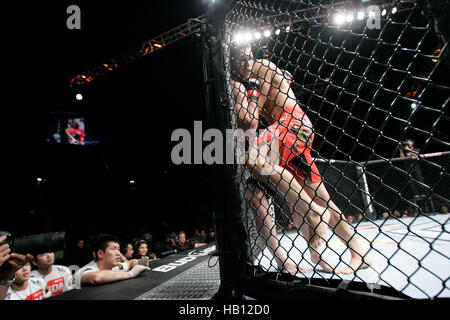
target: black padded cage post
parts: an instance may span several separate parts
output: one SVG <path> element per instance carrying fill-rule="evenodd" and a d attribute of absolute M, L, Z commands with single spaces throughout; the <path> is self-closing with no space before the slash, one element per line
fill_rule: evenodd
<path fill-rule="evenodd" d="M 236 175 L 237 169 L 235 165 L 215 164 L 211 166 L 210 172 L 214 189 L 214 220 L 216 235 L 216 254 L 219 258 L 221 280 L 220 289 L 216 296 L 217 299 L 228 299 L 233 297 L 246 259 L 245 232 L 240 222 L 240 207 L 241 203 L 236 184 L 237 179 Z M 224 79 L 225 69 L 223 50 L 223 37 L 224 17 L 232 2 L 223 0 L 209 7 L 202 30 L 203 71 L 204 75 L 207 127 L 220 130 L 224 137 L 230 123 L 229 98 L 226 94 Z M 222 154 L 226 154 L 227 149 L 225 144 Z"/>
<path fill-rule="evenodd" d="M 440 207 L 450 206 L 450 120 L 449 111 L 450 91 L 448 50 L 448 1 L 366 1 L 238 0 L 210 10 L 205 34 L 206 82 L 210 89 L 209 125 L 223 131 L 237 128 L 236 103 L 231 82 L 232 57 L 230 48 L 235 41 L 251 43 L 254 58 L 272 61 L 278 68 L 276 74 L 291 73 L 292 89 L 299 103 L 312 122 L 315 138 L 311 152 L 330 198 L 341 210 L 341 219 L 351 225 L 350 219 L 361 215 L 362 219 L 352 224 L 355 234 L 378 260 L 377 279 L 368 281 L 359 271 L 350 276 L 324 276 L 310 260 L 306 266 L 313 270 L 312 275 L 293 277 L 273 269 L 274 256 L 267 250 L 268 242 L 261 235 L 244 194 L 249 174 L 244 163 L 222 165 L 215 168 L 216 194 L 216 223 L 223 292 L 241 294 L 256 298 L 283 299 L 376 299 L 438 298 L 449 294 L 450 274 L 440 267 L 450 265 L 448 218 L 438 212 Z M 285 250 L 301 261 L 308 260 L 308 250 L 295 248 L 295 244 L 304 240 L 299 230 L 291 229 L 292 219 L 284 196 L 276 192 L 270 198 L 268 212 L 276 226 L 281 247 L 289 243 Z M 342 250 L 330 238 L 325 241 L 326 251 L 337 257 L 339 263 L 344 263 L 348 249 Z M 405 147 L 408 139 L 414 139 L 420 150 L 407 154 Z M 427 249 L 425 253 L 415 253 L 408 245 L 410 240 Z M 407 210 L 409 221 L 395 215 L 395 210 Z M 423 288 L 422 278 L 436 285 L 431 291 Z M 374 235 L 363 234 L 364 229 L 376 230 Z M 235 159 L 239 158 L 239 149 L 234 147 Z M 430 265 L 432 256 L 440 265 Z M 384 244 L 393 246 L 387 251 L 382 248 Z M 365 14 L 360 20 L 359 13 L 362 9 Z M 425 229 L 415 229 L 421 225 L 428 225 Z"/>

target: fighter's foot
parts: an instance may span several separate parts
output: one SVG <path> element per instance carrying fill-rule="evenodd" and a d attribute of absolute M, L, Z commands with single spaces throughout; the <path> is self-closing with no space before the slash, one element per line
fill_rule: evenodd
<path fill-rule="evenodd" d="M 352 257 L 348 266 L 342 270 L 343 275 L 344 274 L 351 274 L 357 271 L 357 270 L 364 269 L 368 268 L 373 262 L 370 258 L 366 257 L 363 258 L 358 256 L 356 257 Z"/>
<path fill-rule="evenodd" d="M 342 273 L 342 270 L 340 269 L 333 268 L 333 266 L 323 255 L 319 255 L 319 254 L 315 252 L 311 252 L 311 259 L 312 263 L 316 265 L 319 264 L 322 268 L 324 272 L 328 273 L 337 274 Z"/>
<path fill-rule="evenodd" d="M 281 267 L 280 269 L 281 273 L 293 275 L 304 274 L 306 273 L 306 269 L 303 268 L 293 263 L 284 262 L 282 269 Z"/>

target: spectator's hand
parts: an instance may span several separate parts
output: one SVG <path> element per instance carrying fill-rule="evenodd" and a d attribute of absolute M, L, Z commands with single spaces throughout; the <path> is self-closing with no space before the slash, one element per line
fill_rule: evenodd
<path fill-rule="evenodd" d="M 10 249 L 8 244 L 4 244 L 0 246 L 0 264 L 1 270 L 0 275 L 0 279 L 5 280 L 9 280 L 13 279 L 16 271 L 20 269 L 24 265 L 33 259 L 33 257 L 31 254 L 23 255 L 14 253 L 10 254 Z M 6 236 L 0 236 L 0 243 L 6 239 Z"/>
<path fill-rule="evenodd" d="M 133 278 L 137 276 L 141 273 L 147 270 L 152 270 L 148 267 L 144 266 L 138 264 L 138 265 L 135 266 L 129 271 L 132 277 Z"/>
<path fill-rule="evenodd" d="M 148 267 L 149 263 L 149 257 L 145 256 L 142 256 L 139 260 L 138 264 L 143 266 Z"/>

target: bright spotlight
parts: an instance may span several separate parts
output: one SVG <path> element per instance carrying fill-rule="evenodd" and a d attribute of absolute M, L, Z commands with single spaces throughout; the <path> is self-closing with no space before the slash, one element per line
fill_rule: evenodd
<path fill-rule="evenodd" d="M 289 26 L 287 26 L 285 30 L 287 31 L 285 32 L 290 32 L 291 31 L 291 27 Z"/>
<path fill-rule="evenodd" d="M 276 35 L 279 35 L 281 31 L 280 29 L 277 29 L 275 32 Z"/>
<path fill-rule="evenodd" d="M 237 42 L 235 43 L 240 44 L 244 42 L 244 37 L 242 33 L 236 33 L 234 36 L 234 42 Z"/>
<path fill-rule="evenodd" d="M 269 38 L 271 34 L 270 30 L 265 30 L 263 34 L 265 38 L 266 37 L 267 38 L 268 36 Z"/>
<path fill-rule="evenodd" d="M 346 17 L 346 21 L 349 22 L 353 21 L 354 17 L 353 18 L 353 14 L 348 14 Z"/>
<path fill-rule="evenodd" d="M 415 103 L 411 103 L 410 107 L 413 109 L 417 108 L 417 104 Z"/>
<path fill-rule="evenodd" d="M 259 32 L 255 32 L 254 35 L 255 39 L 257 39 L 257 40 L 261 38 L 261 33 Z"/>
<path fill-rule="evenodd" d="M 358 20 L 362 20 L 364 18 L 365 14 L 365 13 L 361 11 L 357 13 L 357 18 Z"/>
<path fill-rule="evenodd" d="M 397 7 L 394 7 L 391 12 L 393 13 L 391 14 L 395 14 L 398 10 Z"/>
<path fill-rule="evenodd" d="M 382 16 L 385 16 L 387 12 L 386 8 L 385 10 L 384 8 L 381 13 Z"/>
<path fill-rule="evenodd" d="M 244 37 L 245 42 L 251 42 L 253 40 L 253 36 L 252 33 L 248 32 L 247 32 L 243 35 Z"/>
<path fill-rule="evenodd" d="M 344 23 L 345 21 L 345 16 L 342 14 L 337 14 L 334 19 L 335 23 L 338 25 L 340 25 Z"/>
<path fill-rule="evenodd" d="M 76 94 L 75 98 L 79 101 L 81 101 L 83 99 L 83 95 L 79 93 L 77 94 Z"/>

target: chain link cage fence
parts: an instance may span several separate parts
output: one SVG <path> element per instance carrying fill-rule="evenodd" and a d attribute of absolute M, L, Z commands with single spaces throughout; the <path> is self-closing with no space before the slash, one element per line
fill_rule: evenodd
<path fill-rule="evenodd" d="M 243 0 L 231 2 L 213 40 L 222 51 L 218 69 L 220 101 L 226 114 L 224 127 L 232 129 L 257 128 L 258 139 L 247 139 L 245 163 L 235 161 L 233 179 L 240 206 L 239 222 L 245 232 L 245 254 L 238 260 L 245 263 L 242 270 L 248 280 L 265 279 L 264 285 L 274 287 L 299 286 L 298 297 L 305 288 L 321 285 L 323 290 L 352 288 L 360 292 L 380 293 L 405 298 L 427 298 L 450 297 L 450 244 L 448 207 L 450 203 L 450 136 L 449 105 L 448 3 L 431 1 L 296 1 L 270 0 L 260 1 Z M 280 139 L 279 158 L 269 174 L 260 174 L 265 165 L 261 141 L 268 141 L 270 132 Z M 263 290 L 252 282 L 241 281 L 241 291 L 260 296 Z M 236 159 L 243 155 L 235 143 Z"/>

